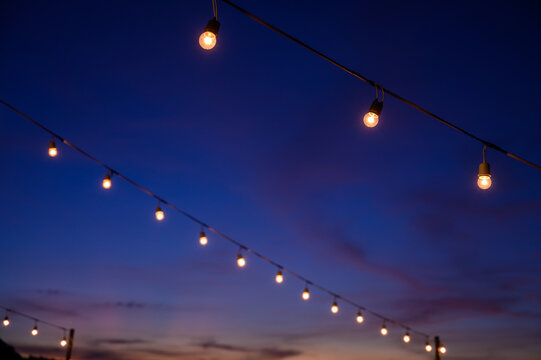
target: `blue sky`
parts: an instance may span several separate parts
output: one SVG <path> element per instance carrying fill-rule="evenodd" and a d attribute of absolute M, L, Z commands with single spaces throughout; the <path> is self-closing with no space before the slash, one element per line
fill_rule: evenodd
<path fill-rule="evenodd" d="M 181 208 L 297 272 L 376 311 L 443 338 L 451 360 L 531 360 L 539 358 L 541 333 L 541 172 L 488 149 L 494 184 L 488 192 L 476 188 L 477 165 L 482 161 L 482 146 L 387 96 L 379 125 L 369 130 L 359 123 L 375 95 L 374 89 L 335 68 L 224 5 L 219 4 L 220 32 L 216 49 L 205 53 L 196 40 L 212 13 L 210 1 L 98 2 L 5 2 L 0 5 L 0 97 Z M 188 360 L 315 359 L 428 359 L 420 337 L 407 346 L 400 341 L 404 330 L 390 326 L 387 339 L 377 335 L 382 322 L 368 316 L 362 327 L 354 324 L 355 309 L 343 305 L 337 317 L 328 313 L 332 298 L 314 290 L 309 304 L 299 298 L 304 284 L 289 277 L 280 287 L 273 282 L 275 268 L 247 255 L 248 266 L 240 271 L 235 265 L 236 247 L 210 234 L 208 248 L 198 246 L 199 226 L 169 211 L 161 224 L 152 217 L 157 202 L 115 177 L 109 192 L 99 187 L 105 171 L 62 145 L 57 159 L 47 157 L 48 136 L 5 108 L 0 111 L 2 188 L 0 304 L 76 329 L 74 359 L 184 359 Z M 255 3 L 240 0 L 239 4 L 367 76 L 459 125 L 534 162 L 541 163 L 540 93 L 539 3 L 533 2 L 444 2 L 262 1 Z M 13 317 L 13 327 L 0 330 L 0 337 L 22 352 L 62 357 L 55 344 L 63 334 L 44 326 L 38 338 L 27 336 L 33 323 Z"/>

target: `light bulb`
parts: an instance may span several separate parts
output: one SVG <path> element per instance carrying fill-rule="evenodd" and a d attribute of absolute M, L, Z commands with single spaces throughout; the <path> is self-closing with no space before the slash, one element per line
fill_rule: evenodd
<path fill-rule="evenodd" d="M 3 321 L 3 325 L 6 327 L 10 325 L 10 321 L 7 315 L 6 315 Z"/>
<path fill-rule="evenodd" d="M 31 332 L 32 335 L 35 336 L 38 334 L 38 330 L 37 325 L 35 326 L 34 327 Z"/>
<path fill-rule="evenodd" d="M 432 351 L 432 347 L 430 343 L 428 342 L 426 342 L 425 347 L 426 352 L 430 352 Z"/>
<path fill-rule="evenodd" d="M 446 350 L 445 346 L 441 345 L 443 346 L 440 346 L 439 351 L 441 354 L 445 354 L 447 350 Z"/>
<path fill-rule="evenodd" d="M 244 267 L 246 265 L 246 261 L 240 253 L 237 256 L 237 265 L 240 267 Z"/>
<path fill-rule="evenodd" d="M 112 183 L 111 181 L 111 177 L 109 173 L 107 173 L 104 178 L 102 182 L 102 185 L 104 189 L 108 189 L 111 188 Z"/>
<path fill-rule="evenodd" d="M 310 293 L 307 287 L 306 287 L 303 292 L 302 295 L 303 300 L 309 300 L 310 298 Z"/>
<path fill-rule="evenodd" d="M 60 344 L 61 345 L 59 346 L 64 347 L 67 345 L 67 340 L 65 336 L 61 339 Z"/>
<path fill-rule="evenodd" d="M 388 331 L 385 324 L 383 324 L 380 331 L 381 335 L 386 336 L 388 333 Z"/>
<path fill-rule="evenodd" d="M 334 314 L 338 313 L 339 309 L 339 308 L 336 301 L 334 301 L 331 307 L 331 312 Z"/>
<path fill-rule="evenodd" d="M 200 234 L 200 238 L 199 240 L 200 244 L 204 246 L 208 244 L 208 237 L 207 239 L 206 235 L 204 231 L 201 231 Z"/>
<path fill-rule="evenodd" d="M 408 332 L 407 331 L 403 337 L 403 341 L 406 343 L 409 343 L 411 340 L 411 338 Z"/>
<path fill-rule="evenodd" d="M 158 205 L 155 212 L 155 216 L 158 221 L 162 221 L 164 218 L 164 213 L 159 205 Z"/>
<path fill-rule="evenodd" d="M 491 177 L 489 174 L 488 176 L 484 175 L 480 175 L 479 174 L 477 183 L 479 188 L 485 190 L 490 188 L 492 183 Z"/>
<path fill-rule="evenodd" d="M 199 38 L 199 43 L 202 48 L 206 50 L 210 50 L 214 48 L 216 44 L 217 40 L 218 31 L 221 24 L 213 17 L 208 23 L 203 32 Z"/>
<path fill-rule="evenodd" d="M 363 122 L 365 126 L 370 128 L 374 127 L 378 124 L 379 120 L 379 117 L 381 114 L 383 106 L 383 102 L 378 101 L 378 99 L 375 99 L 372 103 L 368 112 L 364 115 L 363 120 Z"/>
<path fill-rule="evenodd" d="M 485 158 L 486 144 L 483 150 L 483 162 L 479 164 L 478 179 L 477 184 L 479 188 L 485 190 L 490 188 L 492 183 L 491 177 L 490 166 L 485 160 Z"/>
<path fill-rule="evenodd" d="M 49 145 L 49 149 L 48 152 L 50 157 L 56 157 L 58 153 L 56 146 L 54 141 L 50 141 Z"/>
<path fill-rule="evenodd" d="M 359 311 L 356 316 L 356 322 L 360 324 L 364 322 L 364 318 L 361 312 Z"/>
<path fill-rule="evenodd" d="M 276 275 L 275 280 L 278 283 L 283 283 L 284 279 L 282 272 L 279 269 Z"/>

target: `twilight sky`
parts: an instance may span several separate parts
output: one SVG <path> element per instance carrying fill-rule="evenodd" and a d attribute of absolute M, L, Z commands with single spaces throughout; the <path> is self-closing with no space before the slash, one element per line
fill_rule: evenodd
<path fill-rule="evenodd" d="M 0 3 L 0 97 L 162 196 L 242 242 L 298 272 L 381 313 L 443 338 L 450 360 L 532 360 L 541 358 L 541 172 L 488 149 L 487 158 L 493 170 L 493 188 L 483 192 L 476 187 L 476 168 L 482 159 L 482 146 L 387 96 L 379 126 L 368 130 L 359 121 L 376 95 L 374 89 L 337 69 L 226 6 L 219 4 L 220 30 L 217 47 L 209 53 L 201 49 L 196 40 L 212 14 L 211 1 L 5 1 Z M 262 360 L 352 360 L 431 359 L 423 350 L 424 339 L 414 337 L 411 345 L 401 343 L 402 329 L 390 327 L 387 339 L 377 334 L 382 322 L 369 316 L 361 327 L 353 322 L 356 309 L 343 305 L 337 317 L 328 313 L 332 298 L 314 290 L 309 304 L 299 298 L 304 284 L 288 276 L 280 287 L 272 281 L 276 269 L 248 255 L 246 269 L 235 268 L 236 247 L 212 235 L 207 249 L 198 246 L 198 226 L 170 210 L 161 224 L 152 217 L 157 202 L 116 178 L 110 191 L 100 188 L 104 170 L 62 145 L 57 159 L 47 157 L 48 136 L 6 108 L 0 108 L 1 214 L 0 304 L 76 329 L 74 359 L 81 360 Z M 533 1 L 258 1 L 238 0 L 239 4 L 362 73 L 465 128 L 535 162 L 541 163 L 540 47 L 540 3 Z M 0 337 L 24 353 L 63 357 L 56 344 L 63 334 L 44 325 L 38 338 L 30 337 L 31 321 L 14 317 L 12 327 L 0 330 Z"/>

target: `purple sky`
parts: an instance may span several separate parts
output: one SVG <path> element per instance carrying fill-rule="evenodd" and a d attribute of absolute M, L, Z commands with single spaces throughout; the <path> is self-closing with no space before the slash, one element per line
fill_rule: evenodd
<path fill-rule="evenodd" d="M 221 27 L 216 49 L 205 53 L 196 40 L 212 13 L 210 1 L 18 2 L 0 3 L 0 97 L 150 189 L 236 239 L 313 280 L 368 307 L 428 333 L 440 335 L 448 350 L 448 360 L 532 360 L 541 358 L 541 172 L 488 149 L 494 187 L 482 192 L 476 186 L 477 165 L 482 161 L 482 146 L 387 96 L 379 126 L 368 130 L 359 123 L 376 94 L 373 88 L 340 71 L 228 7 L 218 4 Z M 333 299 L 314 289 L 308 304 L 299 298 L 304 284 L 288 276 L 280 287 L 273 280 L 276 269 L 248 255 L 245 270 L 234 266 L 237 248 L 211 234 L 206 249 L 198 245 L 199 226 L 166 209 L 166 220 L 158 224 L 152 215 L 157 202 L 114 177 L 110 192 L 99 187 L 105 171 L 62 145 L 57 159 L 47 157 L 48 136 L 4 107 L 0 111 L 2 182 L 1 221 L 0 304 L 76 329 L 74 360 L 129 360 L 300 360 L 317 359 L 350 360 L 431 359 L 423 350 L 424 338 L 415 337 L 408 346 L 401 341 L 403 330 L 389 325 L 389 337 L 379 336 L 380 320 L 369 316 L 361 327 L 354 322 L 356 309 L 343 304 L 337 317 L 328 312 Z M 275 1 L 239 0 L 239 4 L 364 74 L 472 132 L 541 164 L 539 2 L 532 2 Z M 13 316 L 10 328 L 0 330 L 0 337 L 24 353 L 62 358 L 57 343 L 63 333 L 42 325 L 39 337 L 30 337 L 31 321 Z"/>

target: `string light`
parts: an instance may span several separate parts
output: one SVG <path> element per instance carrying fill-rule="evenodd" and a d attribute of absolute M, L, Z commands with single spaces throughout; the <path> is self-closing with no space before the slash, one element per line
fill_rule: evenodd
<path fill-rule="evenodd" d="M 283 275 L 281 270 L 278 270 L 275 278 L 276 283 L 280 283 L 279 284 L 283 283 L 284 279 Z"/>
<path fill-rule="evenodd" d="M 158 221 L 162 221 L 164 218 L 164 213 L 161 208 L 159 203 L 158 205 L 155 212 L 155 216 Z"/>
<path fill-rule="evenodd" d="M 8 327 L 10 325 L 10 321 L 6 310 L 6 314 L 3 320 L 3 323 L 4 327 Z"/>
<path fill-rule="evenodd" d="M 425 348 L 426 352 L 430 352 L 432 351 L 432 347 L 429 341 L 427 339 L 425 346 Z"/>
<path fill-rule="evenodd" d="M 67 340 L 65 334 L 62 339 L 60 341 L 60 345 L 61 347 L 65 347 L 67 344 Z"/>
<path fill-rule="evenodd" d="M 302 299 L 306 301 L 310 299 L 310 293 L 308 288 L 307 285 L 306 285 L 302 294 Z"/>
<path fill-rule="evenodd" d="M 388 333 L 387 327 L 386 326 L 384 322 L 380 330 L 381 335 L 386 336 Z"/>
<path fill-rule="evenodd" d="M 359 310 L 356 316 L 356 322 L 360 324 L 364 322 L 364 318 L 360 310 Z"/>
<path fill-rule="evenodd" d="M 447 351 L 446 347 L 442 345 L 440 345 L 439 350 L 439 351 L 441 354 L 445 354 Z"/>
<path fill-rule="evenodd" d="M 483 162 L 479 165 L 479 169 L 478 178 L 477 184 L 479 188 L 485 190 L 490 188 L 492 184 L 490 169 L 490 166 L 485 160 L 486 144 L 483 149 Z"/>
<path fill-rule="evenodd" d="M 246 261 L 244 257 L 242 255 L 241 250 L 240 248 L 237 257 L 237 263 L 238 267 L 244 267 L 246 265 Z"/>
<path fill-rule="evenodd" d="M 403 340 L 405 343 L 409 343 L 411 340 L 411 338 L 408 331 L 407 330 L 404 336 L 403 335 Z"/>
<path fill-rule="evenodd" d="M 36 320 L 35 325 L 31 332 L 32 336 L 34 336 L 38 335 L 38 331 L 37 322 Z"/>
<path fill-rule="evenodd" d="M 338 307 L 336 299 L 335 299 L 331 307 L 331 312 L 334 314 L 338 313 L 339 309 L 339 307 Z"/>
<path fill-rule="evenodd" d="M 58 153 L 58 151 L 56 147 L 54 140 L 50 141 L 49 146 L 48 153 L 50 157 L 56 157 Z"/>
<path fill-rule="evenodd" d="M 200 236 L 199 241 L 202 246 L 204 246 L 208 244 L 208 239 L 204 231 L 202 229 L 200 232 Z"/>
<path fill-rule="evenodd" d="M 371 128 L 377 126 L 383 107 L 383 98 L 380 102 L 378 98 L 379 94 L 378 88 L 376 85 L 376 89 L 377 97 L 372 103 L 368 111 L 363 118 L 364 125 L 367 127 Z M 384 98 L 384 93 L 382 88 L 382 95 Z"/>
<path fill-rule="evenodd" d="M 211 18 L 208 22 L 202 33 L 199 38 L 199 43 L 202 48 L 206 50 L 210 50 L 214 48 L 216 44 L 218 32 L 220 25 L 216 18 Z"/>
<path fill-rule="evenodd" d="M 111 180 L 111 176 L 109 172 L 105 175 L 105 176 L 102 182 L 102 187 L 105 189 L 110 189 L 112 184 Z"/>

